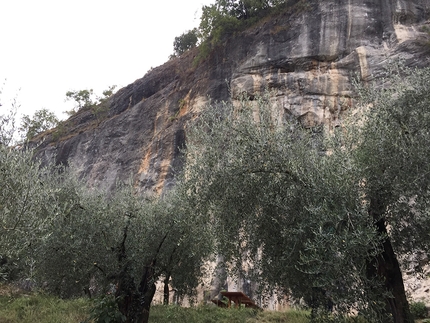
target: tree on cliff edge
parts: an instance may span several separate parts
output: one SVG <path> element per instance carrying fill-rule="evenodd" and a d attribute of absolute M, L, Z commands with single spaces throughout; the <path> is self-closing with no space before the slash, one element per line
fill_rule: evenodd
<path fill-rule="evenodd" d="M 198 32 L 196 28 L 193 29 L 188 31 L 177 37 L 175 37 L 174 44 L 174 52 L 176 56 L 180 56 L 181 55 L 188 50 L 189 50 L 195 47 L 198 41 Z"/>
<path fill-rule="evenodd" d="M 211 42 L 216 43 L 220 41 L 223 37 L 240 29 L 254 23 L 269 13 L 274 9 L 288 3 L 286 0 L 216 0 L 214 4 L 210 5 L 206 5 L 202 7 L 202 14 L 199 29 L 200 36 L 202 41 L 211 40 Z M 290 4 L 293 5 L 298 1 L 294 1 Z"/>
<path fill-rule="evenodd" d="M 283 291 L 298 299 L 303 298 L 313 309 L 314 318 L 327 314 L 319 309 L 335 306 L 334 317 L 356 312 L 373 322 L 412 322 L 405 293 L 399 262 L 400 257 L 406 263 L 406 255 L 427 253 L 429 249 L 430 215 L 430 145 L 430 95 L 427 88 L 430 83 L 430 69 L 409 71 L 405 77 L 393 76 L 386 87 L 377 90 L 360 88 L 361 102 L 363 106 L 373 103 L 373 109 L 360 108 L 341 127 L 328 134 L 323 127 L 305 128 L 287 115 L 267 97 L 245 100 L 238 104 L 214 104 L 207 108 L 189 131 L 186 170 L 189 196 L 198 215 L 214 223 L 219 241 L 220 251 L 230 263 L 241 263 L 247 256 L 253 260 L 260 284 Z"/>
<path fill-rule="evenodd" d="M 22 117 L 20 129 L 19 129 L 22 134 L 22 141 L 26 141 L 31 139 L 40 133 L 46 131 L 55 127 L 58 125 L 59 121 L 55 114 L 47 109 L 43 108 L 34 112 L 33 116 L 31 117 L 28 115 L 23 115 Z"/>

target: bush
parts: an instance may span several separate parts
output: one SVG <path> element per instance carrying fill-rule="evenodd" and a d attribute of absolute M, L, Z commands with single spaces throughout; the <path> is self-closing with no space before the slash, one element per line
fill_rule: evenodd
<path fill-rule="evenodd" d="M 126 317 L 121 314 L 118 308 L 117 304 L 113 295 L 102 296 L 97 298 L 93 300 L 93 305 L 91 311 L 90 319 L 94 320 L 95 323 L 110 323 L 125 322 Z"/>
<path fill-rule="evenodd" d="M 427 316 L 428 314 L 428 312 L 427 308 L 424 302 L 412 302 L 410 305 L 410 310 L 415 319 L 428 317 Z"/>
<path fill-rule="evenodd" d="M 174 47 L 175 55 L 179 56 L 183 54 L 186 51 L 190 49 L 195 47 L 198 41 L 197 30 L 198 29 L 194 29 L 189 31 L 182 34 L 181 36 L 175 37 L 174 43 Z"/>

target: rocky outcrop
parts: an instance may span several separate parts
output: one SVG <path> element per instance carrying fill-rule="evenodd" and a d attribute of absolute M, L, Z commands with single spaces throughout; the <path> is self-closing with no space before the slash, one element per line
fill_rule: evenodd
<path fill-rule="evenodd" d="M 274 98 L 290 113 L 306 124 L 325 123 L 332 126 L 342 121 L 342 112 L 353 104 L 353 92 L 351 86 L 351 77 L 356 73 L 366 82 L 383 74 L 390 60 L 402 59 L 410 66 L 428 65 L 430 48 L 429 27 L 426 23 L 430 7 L 430 0 L 343 0 L 307 1 L 301 0 L 277 15 L 265 20 L 239 34 L 233 35 L 215 48 L 207 57 L 196 62 L 197 48 L 150 71 L 142 78 L 120 90 L 111 98 L 109 112 L 102 120 L 89 111 L 81 111 L 67 121 L 61 133 L 45 134 L 45 139 L 39 148 L 39 156 L 46 159 L 55 158 L 56 162 L 73 164 L 80 176 L 88 180 L 89 185 L 104 186 L 110 189 L 115 186 L 116 181 L 132 179 L 138 188 L 158 193 L 173 183 L 173 172 L 180 167 L 180 148 L 184 145 L 186 134 L 186 121 L 195 116 L 197 111 L 211 98 L 215 100 L 236 100 L 242 92 L 252 96 L 267 88 L 272 89 Z"/>
<path fill-rule="evenodd" d="M 118 181 L 132 180 L 139 190 L 160 194 L 164 189 L 174 184 L 174 171 L 181 168 L 180 149 L 184 146 L 187 131 L 185 122 L 197 116 L 198 111 L 210 100 L 237 100 L 243 92 L 251 98 L 265 89 L 272 89 L 273 99 L 283 106 L 285 113 L 292 114 L 306 125 L 324 123 L 332 127 L 342 122 L 343 113 L 355 103 L 351 80 L 356 75 L 366 82 L 378 79 L 385 71 L 390 62 L 401 59 L 409 66 L 425 66 L 430 64 L 430 25 L 427 21 L 430 11 L 430 0 L 295 0 L 293 5 L 275 16 L 263 20 L 253 27 L 231 36 L 216 47 L 206 58 L 198 60 L 199 50 L 194 49 L 148 72 L 145 76 L 117 92 L 110 100 L 109 111 L 101 118 L 90 110 L 80 111 L 57 129 L 38 138 L 38 156 L 46 160 L 54 159 L 58 163 L 73 164 L 75 171 L 91 185 L 113 189 Z M 429 287 L 411 277 L 405 285 L 424 293 L 419 297 L 428 300 Z"/>

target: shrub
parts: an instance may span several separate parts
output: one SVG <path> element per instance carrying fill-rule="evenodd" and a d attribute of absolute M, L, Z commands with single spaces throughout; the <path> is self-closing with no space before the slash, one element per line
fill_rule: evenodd
<path fill-rule="evenodd" d="M 174 44 L 174 50 L 176 55 L 179 56 L 183 54 L 186 51 L 190 49 L 195 47 L 198 41 L 197 30 L 195 27 L 194 29 L 184 33 L 181 36 L 175 37 Z"/>
<path fill-rule="evenodd" d="M 121 314 L 116 303 L 114 295 L 108 295 L 97 298 L 93 300 L 93 305 L 91 311 L 90 319 L 93 319 L 95 323 L 110 323 L 125 322 L 126 318 L 125 316 Z"/>
<path fill-rule="evenodd" d="M 420 302 L 412 302 L 410 305 L 410 310 L 415 319 L 428 317 L 426 316 L 428 315 L 428 311 L 427 308 L 424 302 L 418 301 Z"/>

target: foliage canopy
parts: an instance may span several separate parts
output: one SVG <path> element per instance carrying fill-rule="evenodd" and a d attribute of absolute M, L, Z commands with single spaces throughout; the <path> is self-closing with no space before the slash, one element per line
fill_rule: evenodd
<path fill-rule="evenodd" d="M 37 161 L 33 160 L 32 152 L 16 150 L 0 145 L 0 178 L 2 185 L 0 192 L 0 260 L 0 268 L 4 279 L 12 278 L 7 263 L 13 263 L 21 271 L 19 277 L 30 280 L 32 285 L 40 286 L 43 281 L 44 289 L 62 297 L 71 297 L 85 293 L 92 295 L 108 292 L 114 285 L 115 297 L 119 311 L 126 317 L 137 322 L 147 322 L 150 305 L 155 292 L 155 282 L 161 279 L 175 289 L 179 298 L 186 295 L 193 296 L 205 273 L 204 261 L 213 253 L 211 235 L 208 224 L 193 218 L 193 214 L 178 193 L 172 192 L 161 198 L 146 198 L 136 195 L 132 186 L 119 184 L 114 194 L 108 195 L 104 192 L 85 188 L 69 169 L 49 165 L 44 167 Z"/>
<path fill-rule="evenodd" d="M 204 263 L 212 254 L 212 236 L 208 224 L 193 218 L 193 214 L 180 195 L 184 193 L 172 191 L 158 198 L 143 197 L 136 194 L 132 186 L 118 183 L 116 191 L 111 193 L 88 188 L 73 175 L 73 170 L 61 166 L 43 165 L 33 155 L 33 150 L 16 149 L 0 144 L 0 179 L 2 183 L 0 190 L 0 280 L 23 279 L 31 286 L 41 287 L 61 297 L 70 297 L 84 294 L 99 295 L 113 290 L 116 305 L 122 316 L 133 322 L 147 322 L 150 307 L 155 291 L 155 283 L 160 279 L 175 289 L 179 300 L 186 295 L 193 296 L 205 273 Z"/>
<path fill-rule="evenodd" d="M 46 131 L 55 127 L 58 125 L 59 121 L 55 114 L 47 109 L 40 109 L 35 112 L 31 118 L 29 115 L 23 115 L 21 122 L 20 131 L 22 134 L 22 138 L 24 141 L 32 139 L 34 137 L 38 134 L 42 132 Z"/>
<path fill-rule="evenodd" d="M 196 28 L 193 29 L 189 31 L 188 31 L 177 37 L 175 37 L 174 44 L 174 51 L 177 56 L 181 55 L 188 50 L 195 47 L 197 45 L 198 39 L 198 32 Z"/>
<path fill-rule="evenodd" d="M 282 291 L 303 299 L 314 308 L 335 306 L 340 315 L 356 310 L 371 321 L 383 321 L 392 316 L 396 322 L 411 322 L 398 259 L 411 254 L 426 254 L 428 250 L 430 225 L 429 200 L 430 167 L 428 162 L 430 133 L 429 95 L 427 89 L 430 79 L 430 69 L 407 71 L 389 77 L 382 89 L 372 86 L 358 88 L 362 104 L 340 129 L 330 132 L 323 127 L 306 128 L 290 117 L 266 94 L 254 100 L 245 99 L 234 104 L 212 104 L 189 129 L 186 171 L 191 199 L 195 205 L 195 212 L 213 222 L 219 240 L 220 251 L 241 276 L 257 276 L 262 288 L 275 286 Z M 241 265 L 250 259 L 255 266 L 246 270 Z M 366 108 L 370 102 L 375 108 Z"/>
<path fill-rule="evenodd" d="M 102 96 L 96 95 L 95 94 L 93 89 L 88 89 L 68 91 L 66 94 L 66 101 L 73 101 L 75 105 L 73 109 L 65 112 L 70 115 L 74 115 L 77 111 L 82 110 L 91 109 L 93 113 L 97 118 L 100 113 L 107 111 L 108 105 L 108 100 L 114 93 L 116 85 L 108 86 L 110 87 L 102 92 Z"/>
<path fill-rule="evenodd" d="M 206 56 L 208 50 L 219 43 L 227 37 L 252 25 L 268 15 L 281 9 L 288 6 L 293 6 L 305 0 L 216 0 L 214 4 L 210 5 L 204 5 L 202 8 L 202 14 L 200 19 L 200 23 L 198 28 L 183 34 L 175 38 L 174 45 L 174 51 L 176 55 L 180 55 L 187 50 L 193 47 L 200 41 L 200 57 Z"/>

